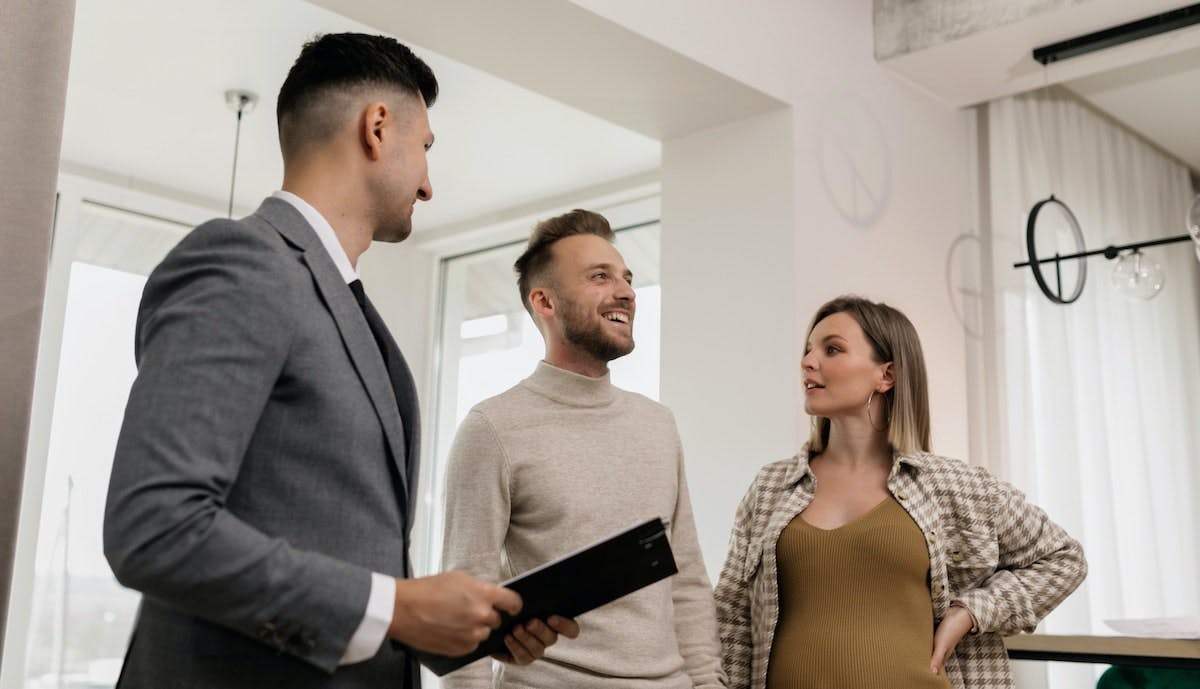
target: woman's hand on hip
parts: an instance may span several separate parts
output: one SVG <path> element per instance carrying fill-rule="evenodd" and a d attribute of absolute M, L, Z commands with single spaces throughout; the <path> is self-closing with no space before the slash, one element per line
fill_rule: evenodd
<path fill-rule="evenodd" d="M 940 674 L 959 641 L 972 629 L 973 623 L 970 612 L 965 607 L 951 606 L 936 629 L 934 636 L 933 651 L 930 663 L 930 667 L 933 674 Z"/>

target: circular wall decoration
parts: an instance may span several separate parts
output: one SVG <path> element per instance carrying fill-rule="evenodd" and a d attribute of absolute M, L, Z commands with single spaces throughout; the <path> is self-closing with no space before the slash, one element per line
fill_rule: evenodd
<path fill-rule="evenodd" d="M 891 170 L 890 151 L 881 125 L 868 106 L 861 98 L 849 96 L 833 96 L 824 104 L 818 129 L 817 158 L 820 175 L 828 197 L 840 215 L 856 227 L 869 227 L 881 217 L 888 204 L 891 188 Z"/>
<path fill-rule="evenodd" d="M 1058 304 L 1071 304 L 1079 298 L 1086 282 L 1087 272 L 1086 259 L 1075 258 L 1080 262 L 1074 288 L 1068 296 L 1064 296 L 1058 262 L 1055 260 L 1055 282 L 1057 289 L 1053 291 L 1042 274 L 1040 260 L 1036 253 L 1035 238 L 1038 216 L 1047 204 L 1059 207 L 1071 230 L 1076 247 L 1076 253 L 1084 253 L 1086 249 L 1080 226 L 1072 211 L 1062 202 L 1052 195 L 1035 204 L 1032 208 L 1027 222 L 1026 244 L 1029 266 L 1040 290 L 1052 302 Z"/>
<path fill-rule="evenodd" d="M 982 243 L 978 236 L 968 233 L 964 233 L 957 236 L 951 243 L 947 253 L 945 271 L 947 292 L 954 315 L 968 337 L 981 338 L 983 334 L 982 322 L 984 290 L 981 284 L 982 260 Z"/>

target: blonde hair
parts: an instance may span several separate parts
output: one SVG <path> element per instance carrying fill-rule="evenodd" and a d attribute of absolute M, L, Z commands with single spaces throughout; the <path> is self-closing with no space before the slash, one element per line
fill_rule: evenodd
<path fill-rule="evenodd" d="M 533 313 L 528 297 L 537 282 L 545 279 L 553 262 L 552 245 L 560 240 L 571 236 L 587 234 L 598 236 L 612 243 L 615 239 L 615 234 L 606 218 L 597 213 L 581 209 L 576 209 L 567 213 L 539 222 L 535 227 L 529 239 L 526 249 L 514 264 L 514 271 L 517 275 L 519 292 L 524 308 L 532 317 Z"/>
<path fill-rule="evenodd" d="M 904 454 L 931 450 L 931 440 L 927 374 L 919 337 L 911 322 L 902 312 L 886 304 L 873 302 L 858 296 L 844 295 L 831 300 L 818 309 L 810 324 L 806 338 L 810 337 L 817 324 L 833 314 L 844 313 L 855 319 L 871 346 L 876 363 L 892 362 L 894 385 L 884 395 L 888 411 L 888 441 L 894 451 Z M 828 442 L 831 423 L 827 417 L 813 417 L 809 445 L 810 456 L 825 450 Z"/>

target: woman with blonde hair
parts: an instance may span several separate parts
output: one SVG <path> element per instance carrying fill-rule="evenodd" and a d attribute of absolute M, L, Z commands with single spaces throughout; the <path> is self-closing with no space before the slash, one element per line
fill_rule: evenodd
<path fill-rule="evenodd" d="M 732 689 L 1000 688 L 1014 687 L 1002 636 L 1029 630 L 1083 581 L 1087 569 L 1080 545 L 1013 487 L 990 476 L 984 469 L 932 454 L 926 370 L 919 340 L 910 320 L 893 307 L 845 295 L 822 306 L 812 320 L 802 361 L 806 412 L 814 419 L 810 440 L 796 457 L 762 467 L 738 508 L 729 553 L 715 593 L 725 666 Z"/>

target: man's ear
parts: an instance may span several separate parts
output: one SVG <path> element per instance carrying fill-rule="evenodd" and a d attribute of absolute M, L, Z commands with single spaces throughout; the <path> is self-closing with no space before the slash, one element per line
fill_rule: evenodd
<path fill-rule="evenodd" d="M 382 156 L 382 150 L 386 128 L 394 114 L 388 106 L 380 100 L 368 104 L 361 114 L 360 129 L 364 151 L 370 160 L 379 160 Z"/>
<path fill-rule="evenodd" d="M 879 392 L 884 394 L 894 387 L 895 383 L 894 370 L 894 366 L 893 362 L 888 362 L 882 365 L 882 377 Z"/>
<path fill-rule="evenodd" d="M 543 286 L 532 288 L 529 295 L 529 304 L 535 319 L 545 319 L 554 316 L 556 310 L 552 294 L 550 289 Z"/>

